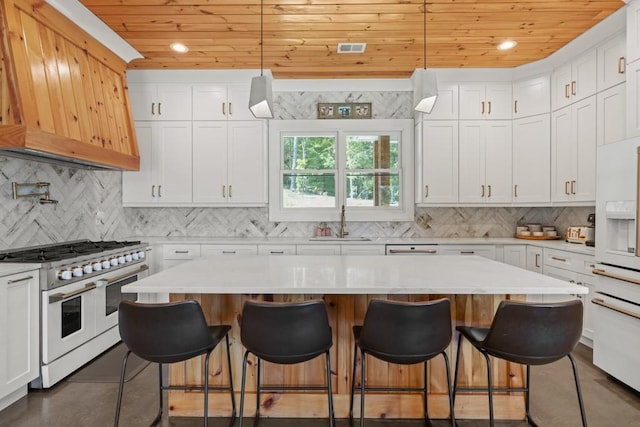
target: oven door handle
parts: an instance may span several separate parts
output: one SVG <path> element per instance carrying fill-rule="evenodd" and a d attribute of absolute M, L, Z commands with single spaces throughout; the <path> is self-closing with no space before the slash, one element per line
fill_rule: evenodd
<path fill-rule="evenodd" d="M 61 293 L 55 294 L 49 296 L 49 304 L 51 304 L 66 300 L 77 296 L 95 289 L 97 285 L 93 282 L 86 284 L 84 288 L 79 289 L 65 294 Z"/>
<path fill-rule="evenodd" d="M 138 270 L 131 272 L 130 272 L 108 279 L 106 285 L 110 285 L 111 284 L 127 278 L 148 270 L 150 266 L 146 265 L 142 265 Z"/>
<path fill-rule="evenodd" d="M 599 298 L 595 298 L 591 300 L 592 303 L 614 311 L 628 316 L 636 319 L 640 319 L 640 315 L 636 313 L 630 311 L 605 302 L 603 299 Z"/>
<path fill-rule="evenodd" d="M 623 281 L 637 285 L 640 285 L 640 280 L 635 279 L 633 278 L 615 274 L 607 272 L 603 269 L 593 269 L 592 272 L 594 274 L 599 275 L 610 278 Z"/>

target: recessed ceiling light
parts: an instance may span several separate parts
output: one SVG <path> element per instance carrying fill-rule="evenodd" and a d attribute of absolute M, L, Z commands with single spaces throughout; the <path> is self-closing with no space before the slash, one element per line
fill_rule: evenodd
<path fill-rule="evenodd" d="M 173 50 L 180 53 L 185 53 L 189 51 L 189 48 L 183 44 L 181 43 L 176 43 L 178 42 L 170 44 L 170 48 Z"/>
<path fill-rule="evenodd" d="M 499 44 L 497 47 L 498 50 L 508 50 L 514 48 L 517 44 L 517 42 L 512 40 L 508 40 Z"/>

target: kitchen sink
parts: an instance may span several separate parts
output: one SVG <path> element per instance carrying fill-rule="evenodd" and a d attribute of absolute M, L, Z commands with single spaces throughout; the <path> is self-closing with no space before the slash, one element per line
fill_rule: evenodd
<path fill-rule="evenodd" d="M 371 241 L 371 238 L 365 237 L 352 237 L 348 236 L 344 237 L 331 236 L 327 236 L 325 237 L 312 237 L 308 240 L 313 241 Z"/>

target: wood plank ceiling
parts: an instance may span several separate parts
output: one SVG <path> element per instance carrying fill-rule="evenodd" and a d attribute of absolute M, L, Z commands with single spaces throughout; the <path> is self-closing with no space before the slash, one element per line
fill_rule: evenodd
<path fill-rule="evenodd" d="M 414 68 L 423 66 L 424 32 L 423 0 L 264 0 L 264 68 L 271 69 L 275 78 L 402 78 L 410 76 Z M 624 5 L 623 0 L 427 0 L 427 65 L 434 68 L 485 67 L 512 67 L 545 58 Z M 79 0 L 89 9 L 141 53 L 144 57 L 129 64 L 129 69 L 237 69 L 260 68 L 260 0 Z M 337 54 L 338 42 L 367 43 L 365 53 Z M 511 51 L 498 51 L 495 45 L 507 39 L 515 40 L 519 44 Z M 191 50 L 183 54 L 174 53 L 168 46 L 175 41 L 184 43 Z"/>

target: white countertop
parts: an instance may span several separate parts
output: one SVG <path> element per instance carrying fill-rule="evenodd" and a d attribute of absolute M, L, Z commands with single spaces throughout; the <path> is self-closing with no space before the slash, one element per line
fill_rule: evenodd
<path fill-rule="evenodd" d="M 588 288 L 477 256 L 395 257 L 382 255 L 366 256 L 302 256 L 298 255 L 266 256 L 238 256 L 229 257 L 215 256 L 199 258 L 155 274 L 123 287 L 122 292 L 141 293 L 243 294 L 570 294 L 588 294 Z"/>

